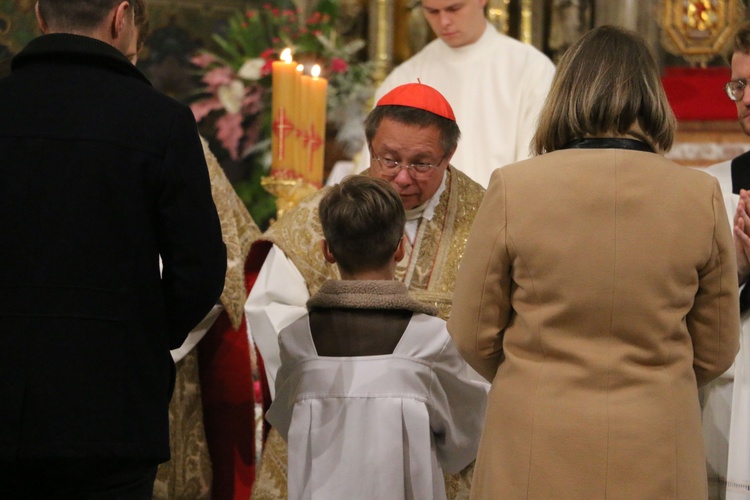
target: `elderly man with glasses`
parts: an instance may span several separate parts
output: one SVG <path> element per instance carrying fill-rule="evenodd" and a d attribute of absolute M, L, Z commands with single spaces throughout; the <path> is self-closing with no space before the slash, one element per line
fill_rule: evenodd
<path fill-rule="evenodd" d="M 734 364 L 727 372 L 702 390 L 703 424 L 709 475 L 709 499 L 733 499 L 746 498 L 750 487 L 750 347 L 750 312 L 750 287 L 746 286 L 750 271 L 750 196 L 746 190 L 750 190 L 750 151 L 733 159 L 708 167 L 705 171 L 719 179 L 729 219 L 734 223 L 735 245 L 739 283 L 743 287 L 740 294 L 741 320 L 741 347 Z M 736 105 L 739 124 L 746 135 L 750 136 L 750 92 L 746 88 L 750 79 L 750 21 L 746 21 L 737 28 L 729 57 L 731 64 L 731 79 L 724 87 L 726 94 Z"/>
<path fill-rule="evenodd" d="M 389 181 L 399 195 L 406 211 L 406 256 L 397 267 L 396 278 L 405 283 L 412 297 L 437 307 L 442 318 L 447 320 L 450 315 L 454 280 L 474 216 L 485 190 L 449 163 L 458 143 L 460 132 L 450 105 L 440 93 L 425 84 L 414 83 L 399 86 L 381 98 L 366 120 L 365 129 L 372 160 L 369 169 L 362 174 Z M 316 209 L 325 189 L 306 199 L 276 222 L 252 248 L 250 260 L 259 261 L 268 251 L 245 307 L 249 333 L 262 356 L 270 392 L 273 396 L 276 372 L 280 364 L 277 336 L 279 331 L 306 313 L 305 303 L 319 288 L 325 280 L 339 278 L 337 268 L 325 261 L 320 247 L 323 234 Z M 253 492 L 253 499 L 286 497 L 286 447 L 279 435 L 272 429 L 263 452 L 261 467 Z M 466 494 L 468 487 L 467 474 L 447 478 L 447 498 L 455 498 L 459 490 Z"/>

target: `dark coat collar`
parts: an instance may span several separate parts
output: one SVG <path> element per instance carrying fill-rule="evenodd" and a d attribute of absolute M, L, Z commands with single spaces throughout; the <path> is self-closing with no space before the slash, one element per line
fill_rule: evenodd
<path fill-rule="evenodd" d="M 94 38 L 78 35 L 76 34 L 45 34 L 30 41 L 23 50 L 13 58 L 10 69 L 14 72 L 30 64 L 41 61 L 71 61 L 105 67 L 109 69 L 138 79 L 151 86 L 147 78 L 118 50 L 109 44 Z"/>
<path fill-rule="evenodd" d="M 654 152 L 653 148 L 643 141 L 625 138 L 585 138 L 571 141 L 560 149 L 572 149 L 576 148 L 587 149 L 620 149 L 633 150 L 647 152 Z"/>

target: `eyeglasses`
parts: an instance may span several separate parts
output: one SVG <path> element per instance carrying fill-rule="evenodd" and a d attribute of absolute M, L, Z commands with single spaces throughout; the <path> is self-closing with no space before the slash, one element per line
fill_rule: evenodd
<path fill-rule="evenodd" d="M 400 169 L 406 169 L 411 176 L 416 179 L 425 179 L 431 176 L 434 171 L 438 168 L 445 158 L 445 153 L 437 163 L 417 163 L 407 164 L 394 160 L 379 157 L 375 155 L 370 146 L 371 163 L 373 159 L 378 166 L 375 170 L 384 175 L 390 177 L 394 177 L 398 174 Z"/>
<path fill-rule="evenodd" d="M 725 84 L 724 88 L 727 95 L 732 101 L 740 101 L 744 96 L 745 87 L 748 85 L 745 79 L 739 79 L 737 80 L 733 80 Z"/>

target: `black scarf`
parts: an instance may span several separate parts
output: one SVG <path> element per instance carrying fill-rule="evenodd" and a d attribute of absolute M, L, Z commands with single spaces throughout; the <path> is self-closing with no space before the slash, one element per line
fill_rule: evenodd
<path fill-rule="evenodd" d="M 643 141 L 625 138 L 585 138 L 571 141 L 559 149 L 622 149 L 649 152 L 653 153 L 654 151 L 652 147 Z"/>

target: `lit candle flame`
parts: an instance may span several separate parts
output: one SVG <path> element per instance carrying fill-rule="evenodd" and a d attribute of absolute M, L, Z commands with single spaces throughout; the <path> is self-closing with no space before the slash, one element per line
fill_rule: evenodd
<path fill-rule="evenodd" d="M 320 66 L 316 64 L 317 65 L 314 65 L 311 71 L 311 75 L 313 78 L 317 78 L 320 76 L 321 70 Z"/>
<path fill-rule="evenodd" d="M 280 59 L 283 61 L 287 63 L 291 63 L 292 61 L 291 49 L 290 48 L 286 48 L 281 52 Z"/>
<path fill-rule="evenodd" d="M 301 64 L 298 64 L 296 68 L 297 72 L 302 73 L 303 73 L 304 69 L 304 65 L 300 63 Z"/>

